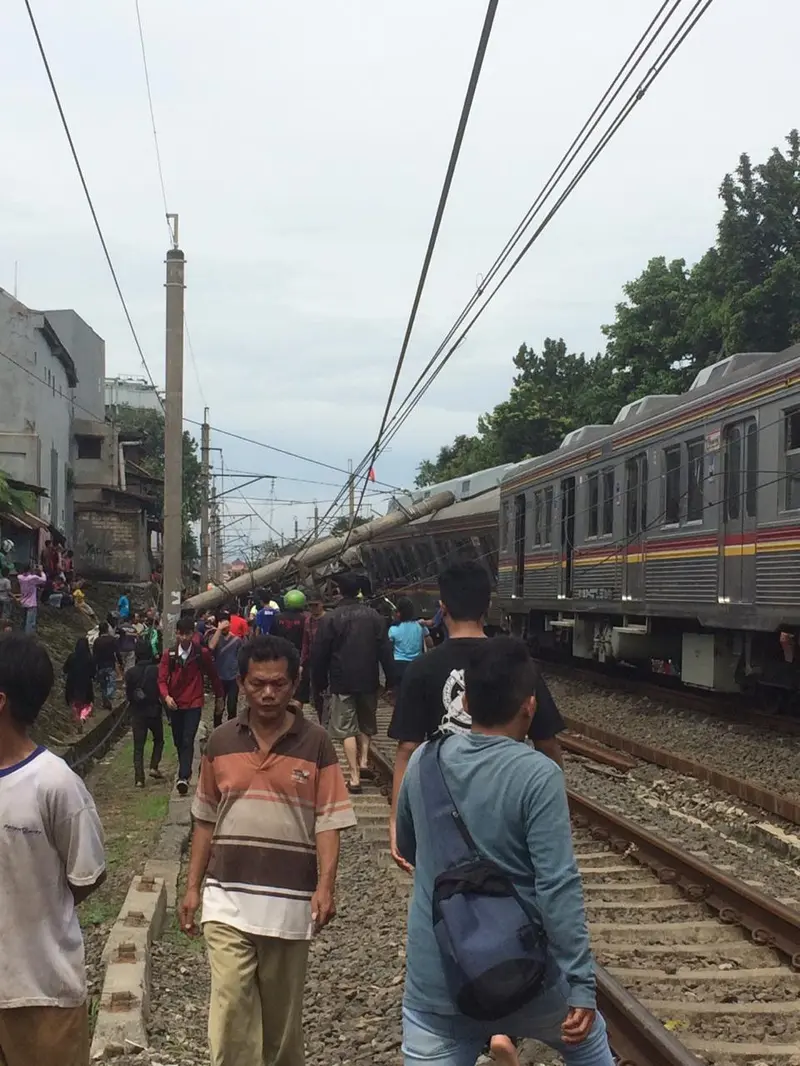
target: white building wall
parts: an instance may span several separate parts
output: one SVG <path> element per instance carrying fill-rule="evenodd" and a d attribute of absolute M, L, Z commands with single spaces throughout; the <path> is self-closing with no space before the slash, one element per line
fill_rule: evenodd
<path fill-rule="evenodd" d="M 40 516 L 69 533 L 67 506 L 67 467 L 70 457 L 71 426 L 73 414 L 73 391 L 69 385 L 65 367 L 53 354 L 40 328 L 44 323 L 44 315 L 27 308 L 0 288 L 0 467 L 11 476 L 45 488 L 49 496 L 40 500 Z"/>

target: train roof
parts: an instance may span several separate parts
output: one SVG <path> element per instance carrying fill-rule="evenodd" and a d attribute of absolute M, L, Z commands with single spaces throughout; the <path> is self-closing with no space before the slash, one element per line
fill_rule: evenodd
<path fill-rule="evenodd" d="M 633 425 L 644 427 L 649 423 L 656 423 L 661 417 L 682 409 L 690 410 L 695 404 L 699 405 L 711 395 L 718 394 L 723 398 L 751 377 L 755 385 L 759 379 L 768 380 L 777 369 L 784 369 L 786 365 L 800 360 L 800 343 L 778 353 L 764 352 L 735 353 L 699 371 L 686 393 L 645 396 L 630 402 L 621 408 L 612 425 L 594 425 L 581 427 L 567 434 L 558 448 L 546 454 L 522 461 L 504 475 L 502 482 L 503 486 L 526 474 L 546 466 L 562 455 L 619 434 L 628 433 Z"/>
<path fill-rule="evenodd" d="M 372 544 L 378 545 L 384 541 L 402 539 L 414 533 L 418 533 L 429 529 L 433 532 L 451 522 L 462 524 L 473 518 L 477 523 L 485 516 L 491 516 L 495 524 L 500 502 L 500 489 L 499 485 L 477 496 L 458 501 L 434 513 L 423 516 L 406 525 L 396 527 L 385 534 L 375 538 L 362 547 L 368 547 Z"/>
<path fill-rule="evenodd" d="M 499 485 L 504 477 L 518 464 L 506 463 L 432 485 L 423 487 L 392 499 L 388 508 L 389 513 L 400 508 L 406 508 L 420 502 L 437 493 L 444 491 L 451 491 L 458 501 L 469 499 L 478 496 Z"/>

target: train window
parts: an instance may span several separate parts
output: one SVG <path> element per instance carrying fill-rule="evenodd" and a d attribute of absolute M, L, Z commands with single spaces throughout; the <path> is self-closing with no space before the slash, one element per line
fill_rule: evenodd
<path fill-rule="evenodd" d="M 603 497 L 602 530 L 603 535 L 611 535 L 613 532 L 613 512 L 614 490 L 614 472 L 613 468 L 607 468 L 602 472 L 603 484 Z"/>
<path fill-rule="evenodd" d="M 785 462 L 786 468 L 785 509 L 800 509 L 800 408 L 785 412 Z"/>
<path fill-rule="evenodd" d="M 758 453 L 758 431 L 755 421 L 751 421 L 747 424 L 745 437 L 746 441 L 745 499 L 745 509 L 748 517 L 755 517 L 757 512 Z"/>
<path fill-rule="evenodd" d="M 533 500 L 534 504 L 533 521 L 533 542 L 534 546 L 541 545 L 542 541 L 542 494 L 541 490 L 537 490 L 534 494 Z"/>
<path fill-rule="evenodd" d="M 594 472 L 588 475 L 588 537 L 597 537 L 599 528 L 599 476 L 598 472 Z"/>
<path fill-rule="evenodd" d="M 698 438 L 687 442 L 688 477 L 687 486 L 687 521 L 697 521 L 703 519 L 704 502 L 704 450 L 705 444 L 703 438 Z"/>
<path fill-rule="evenodd" d="M 626 535 L 631 536 L 638 532 L 639 511 L 638 494 L 639 479 L 638 474 L 638 460 L 634 459 L 626 462 Z"/>
<path fill-rule="evenodd" d="M 677 445 L 664 450 L 665 473 L 664 478 L 665 493 L 664 502 L 664 524 L 677 524 L 680 520 L 680 500 L 681 446 Z"/>
<path fill-rule="evenodd" d="M 740 514 L 740 506 L 741 452 L 742 448 L 741 431 L 737 425 L 728 429 L 725 460 L 725 482 L 726 520 L 738 519 Z"/>
<path fill-rule="evenodd" d="M 553 487 L 547 487 L 544 491 L 544 523 L 543 542 L 549 545 L 552 541 L 553 509 Z"/>
<path fill-rule="evenodd" d="M 500 550 L 505 551 L 508 546 L 508 502 L 507 500 L 503 502 L 501 510 L 500 527 Z"/>

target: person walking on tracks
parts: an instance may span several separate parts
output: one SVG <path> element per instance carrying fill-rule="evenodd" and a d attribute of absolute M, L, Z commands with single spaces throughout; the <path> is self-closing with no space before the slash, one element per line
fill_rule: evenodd
<path fill-rule="evenodd" d="M 220 613 L 218 624 L 208 644 L 209 651 L 213 654 L 216 668 L 223 688 L 225 706 L 228 720 L 236 717 L 239 693 L 238 682 L 238 656 L 243 640 L 231 633 L 231 617 L 229 612 Z M 220 726 L 223 719 L 223 707 L 214 716 L 214 727 Z"/>
<path fill-rule="evenodd" d="M 334 916 L 340 831 L 356 823 L 333 745 L 322 727 L 305 719 L 291 703 L 299 676 L 299 655 L 291 643 L 273 636 L 254 637 L 241 648 L 239 660 L 240 686 L 245 703 L 236 720 L 224 723 L 211 734 L 202 760 L 199 785 L 192 806 L 194 823 L 187 889 L 178 913 L 182 930 L 196 935 L 195 916 L 202 900 L 202 923 L 211 969 L 209 1036 L 212 1066 L 303 1066 L 302 1000 L 310 938 Z"/>
<path fill-rule="evenodd" d="M 472 1066 L 485 1043 L 500 1031 L 512 1038 L 535 1038 L 555 1048 L 568 1066 L 613 1066 L 603 1019 L 596 1011 L 595 978 L 579 874 L 572 847 L 570 819 L 562 773 L 557 764 L 524 743 L 536 714 L 535 685 L 537 669 L 521 640 L 499 636 L 466 666 L 464 702 L 472 719 L 470 732 L 436 738 L 414 752 L 402 781 L 397 807 L 397 848 L 415 872 L 408 923 L 406 979 L 403 1006 L 403 1054 L 405 1066 Z"/>
<path fill-rule="evenodd" d="M 301 677 L 309 682 L 309 699 L 313 706 L 319 722 L 324 725 L 324 694 L 318 691 L 311 676 L 311 654 L 319 624 L 325 613 L 322 597 L 315 591 L 308 600 L 309 608 L 303 633 L 303 639 L 301 651 Z"/>
<path fill-rule="evenodd" d="M 87 637 L 80 637 L 76 642 L 73 652 L 69 654 L 63 665 L 63 672 L 65 679 L 65 698 L 73 713 L 73 719 L 82 729 L 85 722 L 92 714 L 94 700 L 93 681 L 96 675 L 96 668 Z"/>
<path fill-rule="evenodd" d="M 329 729 L 334 738 L 342 740 L 350 777 L 348 788 L 353 794 L 362 792 L 361 779 L 367 769 L 370 739 L 377 731 L 376 717 L 379 685 L 379 665 L 383 667 L 387 688 L 392 686 L 394 678 L 394 660 L 384 621 L 377 612 L 356 599 L 361 587 L 361 579 L 356 574 L 344 573 L 334 578 L 343 597 L 336 609 L 321 618 L 312 650 L 312 682 L 319 693 L 329 688 L 331 696 Z"/>
<path fill-rule="evenodd" d="M 394 766 L 393 811 L 407 764 L 413 751 L 436 733 L 469 733 L 471 720 L 464 702 L 464 680 L 466 667 L 488 648 L 492 640 L 484 635 L 483 620 L 489 608 L 491 588 L 488 572 L 477 562 L 469 561 L 452 565 L 441 573 L 439 579 L 441 607 L 449 636 L 446 641 L 408 666 L 398 693 L 388 735 L 398 742 Z M 533 679 L 537 713 L 532 722 L 529 736 L 538 750 L 561 765 L 562 757 L 557 735 L 564 729 L 564 723 L 544 681 L 537 671 Z M 390 820 L 390 844 L 394 860 L 403 868 L 408 868 L 394 844 L 394 816 Z"/>
<path fill-rule="evenodd" d="M 89 1025 L 84 948 L 76 908 L 105 879 L 103 832 L 93 800 L 83 783 L 62 759 L 34 742 L 28 734 L 51 690 L 54 680 L 52 664 L 45 648 L 34 638 L 14 632 L 0 635 L 0 868 L 3 872 L 0 913 L 0 1062 L 7 1066 L 89 1066 Z"/>
<path fill-rule="evenodd" d="M 145 639 L 140 639 L 135 648 L 136 662 L 125 674 L 126 695 L 129 703 L 133 740 L 133 758 L 135 787 L 145 788 L 144 749 L 148 733 L 152 733 L 153 743 L 149 772 L 152 778 L 160 780 L 164 777 L 159 768 L 164 746 L 163 712 L 158 684 L 158 667 L 154 660 L 149 642 Z"/>
<path fill-rule="evenodd" d="M 122 670 L 123 662 L 116 635 L 111 632 L 109 622 L 105 621 L 100 623 L 98 627 L 98 634 L 92 647 L 92 651 L 98 684 L 100 689 L 103 707 L 109 711 L 112 707 L 112 701 L 116 693 L 116 673 L 117 665 Z"/>
<path fill-rule="evenodd" d="M 192 772 L 194 742 L 199 726 L 204 699 L 204 677 L 208 678 L 215 696 L 215 716 L 222 713 L 223 689 L 211 653 L 194 640 L 194 623 L 191 617 L 185 616 L 178 621 L 176 646 L 165 651 L 160 661 L 158 679 L 160 695 L 166 705 L 173 737 L 179 761 L 177 788 L 180 795 L 187 795 Z"/>

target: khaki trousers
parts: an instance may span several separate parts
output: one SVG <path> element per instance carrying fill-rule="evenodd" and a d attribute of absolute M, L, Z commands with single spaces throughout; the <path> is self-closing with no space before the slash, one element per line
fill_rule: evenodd
<path fill-rule="evenodd" d="M 250 935 L 222 923 L 206 922 L 203 926 L 211 972 L 211 998 L 209 1016 L 209 1040 L 212 1066 L 304 1066 L 304 1042 L 302 1026 L 302 1007 L 309 941 L 296 941 Z"/>
<path fill-rule="evenodd" d="M 90 1058 L 89 1025 L 87 1004 L 76 1007 L 37 1006 L 0 1009 L 0 1066 L 89 1066 Z"/>

